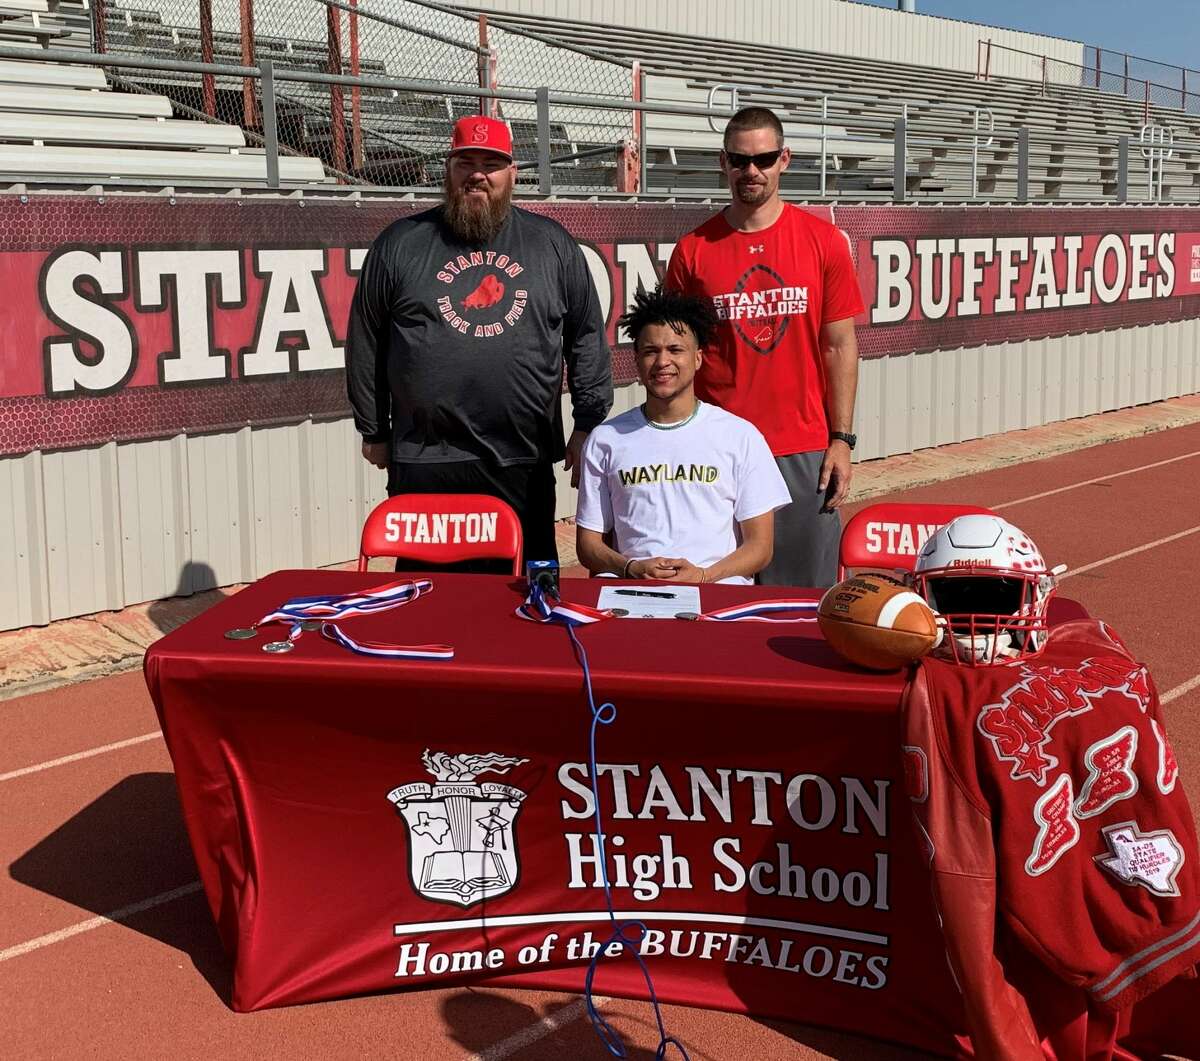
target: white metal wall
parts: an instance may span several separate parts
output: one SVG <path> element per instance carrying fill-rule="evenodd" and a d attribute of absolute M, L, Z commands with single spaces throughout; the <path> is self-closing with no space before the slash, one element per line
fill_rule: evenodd
<path fill-rule="evenodd" d="M 1083 65 L 1083 43 L 929 15 L 904 13 L 894 9 L 841 0 L 693 0 L 477 0 L 462 5 L 495 11 L 512 11 L 598 23 L 652 29 L 736 41 L 824 52 L 976 72 L 978 40 L 991 38 L 995 44 Z M 1021 58 L 992 52 L 992 73 L 1029 76 L 1026 62 L 1017 70 L 1008 66 Z"/>
<path fill-rule="evenodd" d="M 85 449 L 0 458 L 0 629 L 10 629 L 255 579 L 280 568 L 321 566 L 355 558 L 362 519 L 384 493 L 384 476 L 361 459 L 358 438 L 349 419 L 144 442 L 114 443 Z M 1102 333 L 875 359 L 862 362 L 856 425 L 860 436 L 859 459 L 876 458 L 1200 391 L 1200 320 L 1189 320 Z M 624 411 L 642 399 L 639 386 L 619 388 L 613 413 Z M 573 512 L 574 495 L 559 471 L 559 516 Z"/>
<path fill-rule="evenodd" d="M 277 568 L 328 565 L 356 557 L 358 533 L 366 513 L 384 494 L 383 476 L 363 461 L 352 422 L 347 419 L 152 441 L 108 444 L 91 448 L 0 459 L 0 629 L 14 628 L 250 580 Z"/>
<path fill-rule="evenodd" d="M 856 418 L 860 441 L 857 456 L 862 461 L 1118 409 L 1200 391 L 1200 319 L 1056 338 L 875 359 L 861 362 Z"/>

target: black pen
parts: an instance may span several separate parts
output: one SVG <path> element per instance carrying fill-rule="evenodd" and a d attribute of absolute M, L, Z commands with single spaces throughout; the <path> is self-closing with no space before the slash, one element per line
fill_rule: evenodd
<path fill-rule="evenodd" d="M 675 599 L 675 594 L 668 592 L 647 591 L 627 589 L 616 589 L 615 593 L 619 595 Z"/>

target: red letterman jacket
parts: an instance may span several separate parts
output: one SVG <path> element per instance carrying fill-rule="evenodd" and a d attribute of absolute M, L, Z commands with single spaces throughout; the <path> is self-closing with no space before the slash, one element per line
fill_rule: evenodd
<path fill-rule="evenodd" d="M 1054 627 L 1041 656 L 999 667 L 969 668 L 931 657 L 920 663 L 905 699 L 905 779 L 929 865 L 950 964 L 961 991 L 975 1055 L 995 1059 L 1129 1057 L 1115 1042 L 1129 1024 L 1128 1008 L 1200 961 L 1200 873 L 1195 828 L 1149 675 L 1107 626 L 1089 618 Z"/>

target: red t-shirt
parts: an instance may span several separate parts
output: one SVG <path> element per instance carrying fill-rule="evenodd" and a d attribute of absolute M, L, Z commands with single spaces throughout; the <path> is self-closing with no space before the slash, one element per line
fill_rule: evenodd
<path fill-rule="evenodd" d="M 686 293 L 711 298 L 721 322 L 716 343 L 708 349 L 696 380 L 696 395 L 752 422 L 764 434 L 775 456 L 825 449 L 829 441 L 825 401 L 826 376 L 818 338 L 822 324 L 855 316 L 864 310 L 847 241 L 834 225 L 787 203 L 778 219 L 770 228 L 750 233 L 736 231 L 720 213 L 678 241 L 666 273 L 666 285 Z"/>

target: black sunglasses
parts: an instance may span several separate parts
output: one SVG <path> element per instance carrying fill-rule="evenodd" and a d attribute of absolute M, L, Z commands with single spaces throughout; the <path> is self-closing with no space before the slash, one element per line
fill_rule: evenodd
<path fill-rule="evenodd" d="M 725 158 L 731 167 L 739 170 L 748 168 L 752 164 L 761 171 L 769 170 L 777 163 L 782 154 L 783 149 L 751 155 L 725 151 Z"/>

